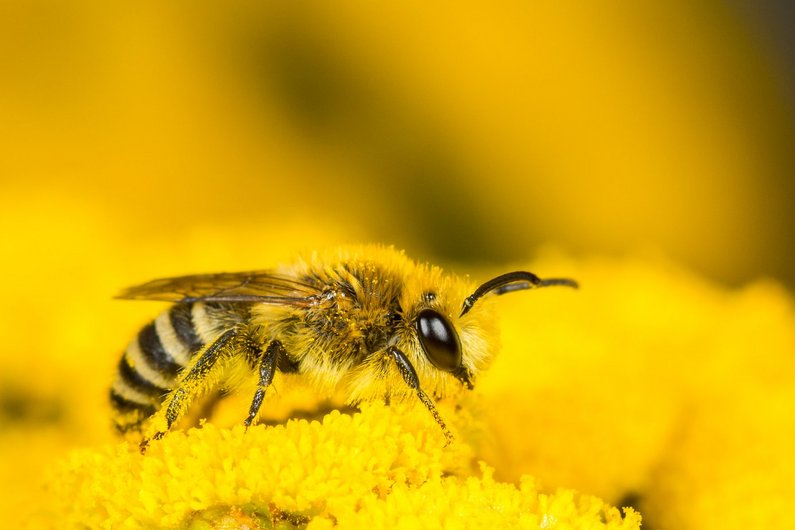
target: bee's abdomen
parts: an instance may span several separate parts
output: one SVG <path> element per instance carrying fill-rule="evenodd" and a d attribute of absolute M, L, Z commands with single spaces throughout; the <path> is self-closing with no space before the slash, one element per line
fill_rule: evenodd
<path fill-rule="evenodd" d="M 118 365 L 117 376 L 110 393 L 111 404 L 115 412 L 115 423 L 118 430 L 122 432 L 137 428 L 146 419 L 159 409 L 164 396 L 175 386 L 179 372 L 187 365 L 191 358 L 203 345 L 194 325 L 192 314 L 193 304 L 176 304 L 169 310 L 163 313 L 153 322 L 144 327 L 130 343 L 124 353 Z"/>

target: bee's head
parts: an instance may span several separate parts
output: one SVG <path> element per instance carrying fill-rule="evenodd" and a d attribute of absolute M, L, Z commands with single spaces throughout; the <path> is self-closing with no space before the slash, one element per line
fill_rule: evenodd
<path fill-rule="evenodd" d="M 414 321 L 418 340 L 425 356 L 432 365 L 442 371 L 450 373 L 470 389 L 473 389 L 472 372 L 465 364 L 461 340 L 455 326 L 447 316 L 432 307 L 426 307 L 418 312 Z M 464 299 L 459 319 L 465 316 L 479 299 L 491 292 L 499 295 L 518 290 L 559 285 L 576 288 L 578 283 L 569 279 L 541 279 L 527 271 L 515 271 L 498 276 L 482 284 L 470 295 Z M 435 297 L 432 293 L 425 293 L 426 302 L 432 303 Z"/>

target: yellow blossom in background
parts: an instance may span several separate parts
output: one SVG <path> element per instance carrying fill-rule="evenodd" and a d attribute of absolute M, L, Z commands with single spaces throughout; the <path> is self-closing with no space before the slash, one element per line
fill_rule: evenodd
<path fill-rule="evenodd" d="M 594 493 L 614 503 L 630 498 L 652 528 L 786 528 L 795 521 L 784 507 L 795 502 L 795 497 L 788 485 L 795 479 L 795 422 L 786 411 L 795 406 L 792 390 L 795 377 L 795 309 L 791 296 L 774 282 L 760 281 L 734 292 L 715 287 L 665 261 L 644 259 L 621 263 L 594 259 L 575 267 L 584 287 L 571 300 L 556 293 L 539 291 L 529 305 L 515 298 L 501 300 L 506 344 L 536 340 L 545 347 L 530 355 L 499 361 L 482 383 L 488 420 L 495 431 L 494 448 L 487 451 L 499 477 L 513 480 L 530 469 L 542 484 L 552 483 Z M 515 429 L 516 418 L 538 433 L 533 435 Z M 543 270 L 558 262 L 552 259 L 536 266 Z"/>

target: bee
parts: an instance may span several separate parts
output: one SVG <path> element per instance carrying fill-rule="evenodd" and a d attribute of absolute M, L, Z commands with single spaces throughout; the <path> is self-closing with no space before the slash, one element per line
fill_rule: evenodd
<path fill-rule="evenodd" d="M 473 387 L 477 375 L 488 367 L 494 356 L 493 319 L 486 304 L 475 305 L 483 296 L 557 285 L 578 287 L 571 279 L 542 279 L 527 271 L 516 271 L 498 276 L 473 289 L 466 280 L 442 272 L 438 267 L 417 263 L 389 246 L 345 247 L 297 259 L 294 263 L 270 270 L 233 273 L 203 274 L 154 280 L 122 291 L 120 299 L 172 301 L 173 305 L 138 332 L 123 354 L 109 395 L 118 432 L 140 434 L 142 452 L 151 439 L 159 439 L 174 427 L 198 398 L 228 386 L 240 367 L 257 382 L 244 423 L 247 428 L 256 420 L 267 391 L 277 374 L 298 374 L 321 392 L 342 391 L 350 405 L 373 399 L 393 400 L 418 399 L 433 417 L 449 443 L 453 438 L 433 401 Z"/>

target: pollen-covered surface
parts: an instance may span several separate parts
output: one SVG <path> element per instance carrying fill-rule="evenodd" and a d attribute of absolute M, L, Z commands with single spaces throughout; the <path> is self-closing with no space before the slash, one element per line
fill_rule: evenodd
<path fill-rule="evenodd" d="M 207 424 L 202 428 L 176 433 L 152 445 L 145 457 L 133 446 L 124 444 L 77 451 L 59 464 L 50 481 L 50 491 L 62 525 L 116 528 L 185 528 L 228 527 L 268 528 L 278 523 L 285 527 L 340 528 L 548 528 L 639 529 L 640 517 L 630 509 L 625 516 L 596 498 L 565 490 L 543 494 L 529 476 L 514 484 L 496 482 L 487 464 L 476 465 L 469 445 L 460 442 L 444 448 L 437 431 L 425 427 L 425 417 L 408 408 L 372 405 L 352 416 L 332 412 L 320 422 L 290 421 L 285 426 L 223 429 Z"/>

